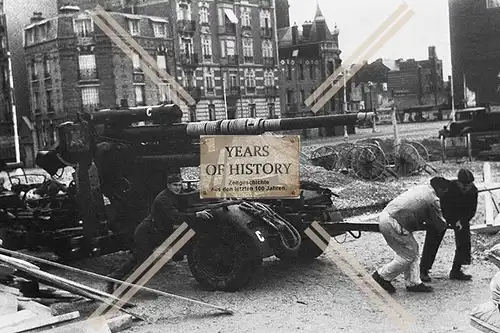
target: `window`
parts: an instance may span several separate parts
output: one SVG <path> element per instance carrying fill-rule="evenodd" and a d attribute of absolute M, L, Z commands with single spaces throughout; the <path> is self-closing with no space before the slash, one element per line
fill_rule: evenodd
<path fill-rule="evenodd" d="M 99 103 L 99 92 L 98 87 L 92 87 L 94 86 L 90 87 L 85 87 L 81 88 L 82 99 L 82 103 L 84 110 L 89 111 L 93 111 L 98 107 Z"/>
<path fill-rule="evenodd" d="M 227 55 L 230 56 L 234 56 L 236 53 L 235 46 L 235 42 L 233 40 L 230 40 L 226 41 L 226 47 Z"/>
<path fill-rule="evenodd" d="M 287 66 L 287 80 L 292 80 L 292 66 L 293 65 L 289 64 Z"/>
<path fill-rule="evenodd" d="M 38 67 L 35 59 L 34 58 L 31 62 L 31 68 L 32 80 L 37 80 L 38 78 Z"/>
<path fill-rule="evenodd" d="M 34 43 L 34 35 L 33 28 L 29 29 L 28 28 L 25 32 L 25 44 L 29 44 Z"/>
<path fill-rule="evenodd" d="M 208 8 L 206 7 L 200 7 L 199 10 L 200 23 L 202 24 L 206 24 L 209 23 L 209 15 Z"/>
<path fill-rule="evenodd" d="M 327 67 L 328 75 L 330 75 L 334 73 L 334 62 L 332 61 L 328 61 L 327 63 Z"/>
<path fill-rule="evenodd" d="M 270 25 L 271 19 L 271 14 L 269 10 L 261 10 L 260 13 L 260 27 L 268 29 L 271 28 L 271 23 Z"/>
<path fill-rule="evenodd" d="M 44 71 L 45 77 L 50 77 L 51 75 L 51 66 L 50 59 L 47 57 L 45 57 L 44 60 Z"/>
<path fill-rule="evenodd" d="M 158 68 L 166 71 L 167 69 L 166 63 L 166 59 L 165 55 L 161 54 L 156 56 L 156 60 L 157 62 Z"/>
<path fill-rule="evenodd" d="M 211 59 L 212 53 L 212 48 L 211 37 L 207 35 L 203 35 L 205 36 L 202 36 L 202 49 L 204 58 L 206 58 Z"/>
<path fill-rule="evenodd" d="M 140 58 L 139 54 L 135 53 L 133 53 L 131 58 L 132 58 L 133 71 L 135 72 L 142 71 L 141 66 Z"/>
<path fill-rule="evenodd" d="M 191 20 L 191 9 L 190 4 L 186 3 L 178 3 L 177 12 L 177 19 L 180 20 Z"/>
<path fill-rule="evenodd" d="M 262 56 L 265 58 L 273 58 L 273 51 L 272 42 L 269 40 L 263 40 L 262 43 Z"/>
<path fill-rule="evenodd" d="M 269 112 L 268 116 L 269 118 L 273 118 L 277 117 L 275 115 L 275 107 L 274 103 L 268 103 L 268 114 Z"/>
<path fill-rule="evenodd" d="M 500 6 L 500 0 L 486 0 L 487 2 L 487 8 L 499 8 Z"/>
<path fill-rule="evenodd" d="M 46 93 L 47 104 L 47 108 L 48 112 L 53 112 L 54 108 L 53 101 L 53 90 L 47 90 Z"/>
<path fill-rule="evenodd" d="M 250 38 L 244 38 L 243 41 L 243 56 L 247 58 L 253 58 L 253 40 Z"/>
<path fill-rule="evenodd" d="M 213 104 L 209 104 L 208 106 L 209 116 L 209 120 L 211 121 L 216 120 L 215 107 L 215 105 Z"/>
<path fill-rule="evenodd" d="M 300 63 L 299 66 L 299 78 L 300 80 L 304 80 L 304 67 L 302 63 Z"/>
<path fill-rule="evenodd" d="M 309 66 L 310 79 L 315 79 L 315 69 L 314 64 L 311 63 Z"/>
<path fill-rule="evenodd" d="M 287 103 L 289 104 L 293 104 L 294 102 L 294 94 L 292 89 L 287 89 Z"/>
<path fill-rule="evenodd" d="M 274 86 L 274 74 L 273 70 L 266 70 L 264 73 L 264 86 Z"/>
<path fill-rule="evenodd" d="M 79 68 L 80 80 L 84 80 L 97 79 L 96 65 L 95 60 L 95 55 L 93 54 L 86 54 L 82 55 L 79 55 Z"/>
<path fill-rule="evenodd" d="M 33 97 L 33 107 L 35 111 L 35 113 L 40 112 L 39 108 L 40 100 L 40 95 L 38 91 L 35 91 Z"/>
<path fill-rule="evenodd" d="M 196 116 L 196 109 L 194 106 L 193 108 L 189 108 L 190 121 L 193 122 L 195 122 L 197 117 Z"/>
<path fill-rule="evenodd" d="M 256 118 L 256 105 L 254 104 L 250 104 L 248 105 L 249 111 L 249 117 L 252 118 Z"/>
<path fill-rule="evenodd" d="M 159 102 L 165 102 L 170 101 L 170 84 L 168 83 L 160 83 L 158 86 Z"/>
<path fill-rule="evenodd" d="M 161 22 L 153 22 L 153 26 L 154 36 L 157 37 L 167 37 L 167 33 L 166 24 Z"/>
<path fill-rule="evenodd" d="M 128 24 L 129 22 L 129 30 L 131 35 L 138 35 L 139 33 L 139 23 L 140 21 L 136 19 L 129 19 Z"/>
<path fill-rule="evenodd" d="M 74 22 L 74 30 L 75 34 L 79 37 L 90 37 L 92 32 L 94 31 L 93 27 L 93 23 L 91 19 L 89 18 L 85 18 L 87 19 L 75 19 Z"/>
<path fill-rule="evenodd" d="M 230 88 L 235 87 L 239 86 L 238 85 L 237 80 L 237 75 L 234 73 L 230 73 L 229 76 L 229 86 Z"/>
<path fill-rule="evenodd" d="M 251 27 L 251 23 L 250 10 L 252 10 L 248 7 L 242 7 L 241 12 L 241 26 L 244 27 Z"/>
<path fill-rule="evenodd" d="M 141 106 L 145 105 L 145 86 L 141 84 L 142 85 L 135 85 L 134 89 L 135 93 L 135 98 L 136 106 Z"/>
<path fill-rule="evenodd" d="M 246 71 L 245 69 L 245 86 L 248 88 L 255 88 L 256 85 L 255 80 L 255 71 L 251 69 L 247 69 Z"/>
<path fill-rule="evenodd" d="M 301 91 L 300 89 L 301 99 L 301 105 L 304 106 L 305 104 L 304 102 L 306 98 L 305 93 L 306 92 L 302 89 Z"/>
<path fill-rule="evenodd" d="M 214 76 L 211 70 L 209 69 L 205 69 L 204 75 L 205 81 L 205 87 L 207 92 L 213 92 L 214 88 Z"/>

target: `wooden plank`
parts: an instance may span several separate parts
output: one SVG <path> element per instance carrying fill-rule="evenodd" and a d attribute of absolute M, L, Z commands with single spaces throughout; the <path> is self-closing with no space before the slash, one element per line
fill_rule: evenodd
<path fill-rule="evenodd" d="M 112 332 L 105 318 L 101 317 L 97 317 L 95 318 L 90 318 L 86 320 L 58 327 L 48 330 L 43 331 L 43 333 L 112 333 Z"/>
<path fill-rule="evenodd" d="M 0 315 L 9 315 L 13 313 L 16 313 L 18 309 L 18 304 L 16 296 L 6 293 L 0 293 Z"/>
<path fill-rule="evenodd" d="M 471 232 L 486 234 L 494 234 L 498 232 L 500 232 L 500 225 L 492 225 L 480 224 L 482 225 L 477 225 L 471 226 Z"/>
<path fill-rule="evenodd" d="M 51 308 L 37 302 L 33 301 L 19 301 L 19 308 L 22 310 L 28 310 L 33 312 L 39 315 L 53 315 L 56 313 Z"/>
<path fill-rule="evenodd" d="M 19 295 L 21 294 L 19 290 L 19 289 L 7 286 L 6 285 L 0 284 L 0 292 L 3 292 L 18 296 Z"/>
<path fill-rule="evenodd" d="M 75 319 L 80 317 L 80 313 L 77 311 L 57 316 L 47 317 L 36 317 L 15 326 L 10 327 L 5 329 L 0 329 L 0 333 L 17 333 L 24 332 L 30 330 L 60 323 Z"/>
<path fill-rule="evenodd" d="M 7 315 L 4 315 L 0 317 L 0 331 L 15 326 L 33 318 L 38 317 L 38 314 L 28 310 L 23 310 L 18 312 Z M 46 314 L 45 317 L 47 317 Z"/>

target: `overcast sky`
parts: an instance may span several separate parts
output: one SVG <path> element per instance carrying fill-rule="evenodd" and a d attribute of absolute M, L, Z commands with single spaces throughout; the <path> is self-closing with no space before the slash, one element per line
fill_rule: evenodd
<path fill-rule="evenodd" d="M 318 1 L 322 11 L 330 28 L 333 29 L 335 22 L 340 30 L 339 39 L 339 45 L 342 52 L 341 56 L 345 61 L 371 33 L 405 1 L 400 0 L 288 0 L 290 5 L 290 24 L 296 23 L 300 26 L 304 21 L 313 19 L 316 9 L 316 1 Z M 448 0 L 405 0 L 409 7 L 415 14 L 392 39 L 385 44 L 370 61 L 380 58 L 399 59 L 397 58 L 422 60 L 428 58 L 428 46 L 435 45 L 438 57 L 443 60 L 445 78 L 451 74 L 451 67 L 449 35 Z"/>

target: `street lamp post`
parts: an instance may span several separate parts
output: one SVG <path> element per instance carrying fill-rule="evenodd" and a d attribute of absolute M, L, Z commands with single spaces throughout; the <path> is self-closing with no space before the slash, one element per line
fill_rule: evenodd
<path fill-rule="evenodd" d="M 347 74 L 347 69 L 345 69 L 343 75 L 344 82 L 343 86 L 344 94 L 343 99 L 344 97 L 344 105 L 343 110 L 345 115 L 348 111 L 347 98 L 347 82 L 346 78 Z M 344 125 L 344 138 L 347 139 L 348 137 L 347 125 Z"/>

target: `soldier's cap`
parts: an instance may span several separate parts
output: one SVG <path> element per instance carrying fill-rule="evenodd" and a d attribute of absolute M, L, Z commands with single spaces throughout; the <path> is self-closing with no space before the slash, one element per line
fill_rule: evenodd
<path fill-rule="evenodd" d="M 177 174 L 170 174 L 167 178 L 167 184 L 177 183 L 178 182 L 182 182 L 182 178 L 181 175 L 176 173 Z"/>
<path fill-rule="evenodd" d="M 466 169 L 460 169 L 458 173 L 457 178 L 459 182 L 465 184 L 469 184 L 474 182 L 474 178 L 473 174 L 470 170 Z"/>

